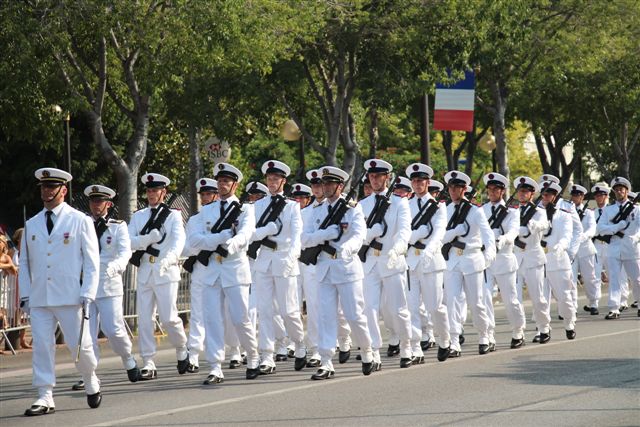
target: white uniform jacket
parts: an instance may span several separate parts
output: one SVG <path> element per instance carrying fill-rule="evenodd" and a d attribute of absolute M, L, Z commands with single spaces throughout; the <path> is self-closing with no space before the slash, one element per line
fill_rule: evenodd
<path fill-rule="evenodd" d="M 409 205 L 406 198 L 395 196 L 390 196 L 390 205 L 384 217 L 384 222 L 386 226 L 386 233 L 382 236 L 375 239 L 382 244 L 382 250 L 378 256 L 373 248 L 369 248 L 364 266 L 364 273 L 369 274 L 375 266 L 378 270 L 380 277 L 387 277 L 399 273 L 404 273 L 407 269 L 405 257 L 411 232 L 411 215 Z M 365 226 L 368 218 L 376 203 L 376 194 L 372 193 L 371 195 L 363 199 L 360 203 L 365 219 Z M 398 260 L 392 269 L 388 269 L 388 254 L 392 248 L 399 254 Z"/>
<path fill-rule="evenodd" d="M 100 257 L 95 229 L 91 218 L 63 202 L 54 209 L 54 227 L 50 236 L 47 231 L 45 213 L 45 209 L 27 221 L 21 245 L 19 278 L 20 298 L 29 298 L 29 307 L 40 307 L 74 305 L 79 305 L 82 298 L 95 299 L 98 289 Z"/>
<path fill-rule="evenodd" d="M 276 250 L 274 250 L 262 245 L 253 264 L 253 268 L 257 271 L 263 273 L 271 271 L 274 276 L 282 276 L 284 272 L 289 272 L 289 277 L 299 275 L 298 258 L 300 254 L 301 248 L 300 238 L 303 226 L 299 203 L 287 199 L 285 207 L 278 217 L 279 232 L 274 235 L 266 236 L 277 244 Z M 254 203 L 255 215 L 255 223 L 257 224 L 264 212 L 271 202 L 271 197 L 267 196 Z M 259 240 L 257 234 L 259 235 L 261 230 L 257 228 L 251 240 Z"/>
<path fill-rule="evenodd" d="M 503 235 L 505 240 L 504 246 L 496 253 L 496 258 L 488 268 L 494 275 L 500 275 L 516 271 L 518 268 L 518 263 L 514 253 L 514 242 L 518 234 L 519 223 L 518 210 L 507 207 L 508 212 L 501 224 L 499 228 L 492 229 L 495 241 Z M 483 205 L 483 211 L 486 217 L 490 218 L 492 214 L 491 208 L 493 203 L 489 202 Z M 506 204 L 502 199 L 495 205 L 500 205 L 505 206 Z"/>
<path fill-rule="evenodd" d="M 222 287 L 227 287 L 239 285 L 249 285 L 251 281 L 250 265 L 246 252 L 251 238 L 255 230 L 253 204 L 243 204 L 242 211 L 233 227 L 234 236 L 221 244 L 229 253 L 227 257 L 223 257 L 215 253 L 210 257 L 208 267 L 199 262 L 195 262 L 192 276 L 192 280 L 211 286 L 220 278 Z M 188 233 L 186 246 L 190 254 L 196 255 L 202 250 L 214 251 L 218 245 L 212 246 L 208 238 L 212 236 L 211 229 L 220 217 L 220 201 L 218 200 L 203 207 L 200 213 L 190 218 L 187 228 Z M 229 208 L 229 203 L 239 200 L 234 196 L 227 199 L 225 210 Z"/>
<path fill-rule="evenodd" d="M 109 219 L 107 223 L 107 228 L 100 239 L 100 280 L 97 294 L 97 298 L 123 295 L 123 287 L 122 274 L 126 269 L 128 262 L 132 255 L 128 230 L 125 222 L 113 219 Z M 109 278 L 106 273 L 106 269 L 110 266 L 115 269 L 118 274 L 115 277 Z"/>
<path fill-rule="evenodd" d="M 596 249 L 592 239 L 595 235 L 596 229 L 596 220 L 593 210 L 587 209 L 585 205 L 581 205 L 576 209 L 581 212 L 582 210 L 583 214 L 581 222 L 583 231 L 581 237 L 580 247 L 577 256 L 579 258 L 589 256 L 596 254 Z"/>
<path fill-rule="evenodd" d="M 465 243 L 465 249 L 461 251 L 453 246 L 449 252 L 449 258 L 446 262 L 448 271 L 452 271 L 457 267 L 464 274 L 469 274 L 482 271 L 495 259 L 496 253 L 495 241 L 493 232 L 490 228 L 486 217 L 483 210 L 479 207 L 472 204 L 464 223 L 466 234 L 462 236 L 457 237 L 458 241 Z M 447 223 L 455 212 L 455 203 L 450 203 L 447 207 Z M 443 243 L 447 243 L 454 240 L 453 230 L 447 230 L 443 239 Z M 481 250 L 484 245 L 484 252 Z"/>
<path fill-rule="evenodd" d="M 572 214 L 562 209 L 557 208 L 551 221 L 551 227 L 549 235 L 542 239 L 547 242 L 545 250 L 546 254 L 546 270 L 550 271 L 571 270 L 571 262 L 568 250 L 572 241 L 572 235 L 573 223 Z"/>
<path fill-rule="evenodd" d="M 342 233 L 338 241 L 332 241 L 328 243 L 337 250 L 335 258 L 323 251 L 319 255 L 315 268 L 315 277 L 318 282 L 323 281 L 337 284 L 360 280 L 364 277 L 362 264 L 357 255 L 364 241 L 366 234 L 366 227 L 361 206 L 357 205 L 347 210 L 340 224 Z M 302 243 L 304 247 L 313 247 L 325 242 L 316 232 L 328 213 L 329 202 L 326 200 L 312 211 L 309 222 L 305 220 L 302 236 Z M 331 206 L 335 206 L 336 201 Z"/>
<path fill-rule="evenodd" d="M 546 215 L 546 211 L 541 208 L 532 206 L 534 204 L 528 204 L 524 212 L 519 207 L 520 218 L 527 214 L 529 209 L 536 209 L 536 212 L 526 227 L 519 227 L 519 234 L 518 239 L 527 246 L 523 249 L 516 246 L 514 250 L 519 267 L 526 268 L 534 268 L 544 265 L 546 261 L 546 257 L 540 242 L 543 236 L 547 232 L 549 225 Z"/>
<path fill-rule="evenodd" d="M 612 235 L 607 254 L 608 257 L 624 260 L 640 259 L 640 206 L 636 205 L 626 221 L 628 223 L 625 229 L 621 229 L 620 224 L 613 224 L 612 220 L 618 214 L 621 204 L 617 202 L 613 204 L 606 206 L 596 228 L 596 234 L 601 235 Z M 619 237 L 614 234 L 619 231 L 624 232 L 624 237 Z"/>
<path fill-rule="evenodd" d="M 557 208 L 565 211 L 570 215 L 572 232 L 571 233 L 569 246 L 567 250 L 570 260 L 574 260 L 578 252 L 582 239 L 583 228 L 579 216 L 573 203 L 560 198 L 556 204 Z"/>
<path fill-rule="evenodd" d="M 176 210 L 172 210 L 160 230 L 164 237 L 161 243 L 154 243 L 152 246 L 160 251 L 159 257 L 152 257 L 146 252 L 142 257 L 141 262 L 137 272 L 138 278 L 138 283 L 147 283 L 152 275 L 156 285 L 180 281 L 180 276 L 179 257 L 182 252 L 185 242 L 185 233 L 180 212 Z M 147 246 L 143 246 L 140 241 L 140 233 L 151 216 L 151 208 L 147 207 L 135 212 L 132 217 L 128 228 L 131 242 L 132 251 L 145 250 Z M 171 265 L 161 276 L 160 271 L 161 261 L 166 258 Z"/>
<path fill-rule="evenodd" d="M 408 249 L 407 256 L 407 265 L 412 272 L 421 267 L 423 273 L 428 273 L 442 271 L 446 268 L 446 263 L 441 253 L 442 241 L 445 233 L 447 218 L 446 203 L 440 202 L 437 210 L 428 224 L 415 230 L 411 230 L 410 243 L 420 242 L 426 246 L 425 249 L 420 250 L 412 246 Z M 419 211 L 418 204 L 418 199 L 421 199 L 421 205 L 425 206 L 428 201 L 434 198 L 428 193 L 421 198 L 415 197 L 409 200 L 410 213 L 412 221 Z"/>

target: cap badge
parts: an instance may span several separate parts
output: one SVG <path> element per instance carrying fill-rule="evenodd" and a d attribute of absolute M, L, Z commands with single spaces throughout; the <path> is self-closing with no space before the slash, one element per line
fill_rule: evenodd
<path fill-rule="evenodd" d="M 489 174 L 488 177 L 490 179 L 494 179 L 494 175 L 493 174 Z"/>
<path fill-rule="evenodd" d="M 204 186 L 206 184 L 206 180 L 202 179 L 201 181 L 200 179 L 200 184 Z"/>
<path fill-rule="evenodd" d="M 46 178 L 50 177 L 50 172 L 48 170 L 44 170 L 42 173 L 42 175 L 45 179 Z"/>
<path fill-rule="evenodd" d="M 93 186 L 92 188 L 92 192 L 98 192 L 99 190 L 97 186 Z"/>
<path fill-rule="evenodd" d="M 154 179 L 155 178 L 151 175 L 148 175 L 147 180 L 149 182 L 153 181 Z"/>
<path fill-rule="evenodd" d="M 416 171 L 420 170 L 419 169 L 419 166 L 416 164 L 413 165 L 413 170 Z"/>

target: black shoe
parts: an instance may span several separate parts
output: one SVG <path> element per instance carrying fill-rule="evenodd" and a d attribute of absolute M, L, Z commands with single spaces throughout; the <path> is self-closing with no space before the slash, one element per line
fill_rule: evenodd
<path fill-rule="evenodd" d="M 348 351 L 339 351 L 339 363 L 342 364 L 346 363 L 349 359 L 351 354 L 350 350 L 346 350 Z"/>
<path fill-rule="evenodd" d="M 610 312 L 604 317 L 604 318 L 608 320 L 616 319 L 620 318 L 620 313 Z"/>
<path fill-rule="evenodd" d="M 55 407 L 50 407 L 39 405 L 33 405 L 25 411 L 24 415 L 27 416 L 36 416 L 49 414 L 55 412 Z"/>
<path fill-rule="evenodd" d="M 211 374 L 203 381 L 203 385 L 209 385 L 223 383 L 224 381 L 224 379 L 215 375 Z"/>
<path fill-rule="evenodd" d="M 591 307 L 590 310 L 590 314 L 593 315 L 599 315 L 599 312 L 598 308 L 594 307 Z"/>
<path fill-rule="evenodd" d="M 583 308 L 584 311 L 589 312 L 591 311 L 591 307 L 587 306 L 589 305 L 584 305 Z"/>
<path fill-rule="evenodd" d="M 443 362 L 449 357 L 450 353 L 450 347 L 445 348 L 439 347 L 438 350 L 437 357 L 438 361 Z"/>
<path fill-rule="evenodd" d="M 539 342 L 540 344 L 544 344 L 550 341 L 550 333 L 540 333 Z"/>
<path fill-rule="evenodd" d="M 81 380 L 76 383 L 72 385 L 71 389 L 75 391 L 85 390 L 85 386 L 84 381 Z"/>
<path fill-rule="evenodd" d="M 496 350 L 496 344 L 492 342 L 490 342 L 489 345 L 489 352 L 495 352 Z"/>
<path fill-rule="evenodd" d="M 619 308 L 619 312 L 621 313 L 629 308 L 627 305 L 621 305 Z"/>
<path fill-rule="evenodd" d="M 465 341 L 464 330 L 462 330 L 461 334 L 459 336 L 459 344 L 462 345 L 463 345 Z"/>
<path fill-rule="evenodd" d="M 630 307 L 634 308 L 638 308 L 638 301 L 634 301 L 631 305 Z"/>
<path fill-rule="evenodd" d="M 295 351 L 290 349 L 288 349 L 287 357 L 288 356 L 290 358 L 294 358 L 295 356 Z"/>
<path fill-rule="evenodd" d="M 513 338 L 512 338 L 510 346 L 511 349 L 516 349 L 521 347 L 525 345 L 525 343 L 524 338 L 517 339 Z"/>
<path fill-rule="evenodd" d="M 374 370 L 373 362 L 369 362 L 371 363 L 362 363 L 362 371 L 365 376 L 367 376 L 371 374 Z"/>
<path fill-rule="evenodd" d="M 141 372 L 137 365 L 134 368 L 127 370 L 127 375 L 130 382 L 137 382 L 140 378 Z"/>
<path fill-rule="evenodd" d="M 188 367 L 187 368 L 186 372 L 191 373 L 198 373 L 199 371 L 199 366 L 189 363 Z"/>
<path fill-rule="evenodd" d="M 560 315 L 558 315 L 558 320 L 564 320 L 564 317 Z"/>
<path fill-rule="evenodd" d="M 428 350 L 429 349 L 434 347 L 435 343 L 436 342 L 429 340 L 425 340 L 427 341 L 421 341 L 420 344 L 421 348 L 423 352 Z"/>
<path fill-rule="evenodd" d="M 637 316 L 640 317 L 640 308 L 637 313 Z"/>
<path fill-rule="evenodd" d="M 263 375 L 267 375 L 275 373 L 276 369 L 276 367 L 274 366 L 264 365 L 260 365 L 259 368 L 260 374 Z"/>
<path fill-rule="evenodd" d="M 536 334 L 532 340 L 533 343 L 539 343 L 540 341 L 540 336 L 538 333 L 537 336 Z"/>
<path fill-rule="evenodd" d="M 399 344 L 397 345 L 393 345 L 389 344 L 387 351 L 387 355 L 388 357 L 392 357 L 400 354 Z"/>
<path fill-rule="evenodd" d="M 424 364 L 424 356 L 416 356 L 412 357 L 412 364 L 415 365 Z"/>
<path fill-rule="evenodd" d="M 362 360 L 362 356 L 359 354 L 357 354 L 355 358 L 356 360 L 360 361 Z"/>
<path fill-rule="evenodd" d="M 155 369 L 142 369 L 140 372 L 139 380 L 152 380 L 157 378 L 157 370 Z"/>
<path fill-rule="evenodd" d="M 321 361 L 318 359 L 314 359 L 312 358 L 306 363 L 306 367 L 311 368 L 316 368 L 320 366 L 321 365 Z"/>
<path fill-rule="evenodd" d="M 99 407 L 101 403 L 102 399 L 102 396 L 100 391 L 96 392 L 98 393 L 87 395 L 87 402 L 89 407 L 94 409 Z"/>
<path fill-rule="evenodd" d="M 325 369 L 319 369 L 316 373 L 311 376 L 312 381 L 313 380 L 323 380 L 332 378 L 335 374 L 334 371 L 332 371 Z"/>
<path fill-rule="evenodd" d="M 400 368 L 407 368 L 411 366 L 412 364 L 412 359 L 410 358 L 401 358 L 400 363 Z"/>
<path fill-rule="evenodd" d="M 566 330 L 566 335 L 567 339 L 571 340 L 575 339 L 576 335 L 576 334 L 575 330 Z"/>
<path fill-rule="evenodd" d="M 450 348 L 448 357 L 451 358 L 456 358 L 461 356 L 461 351 L 455 350 L 456 349 L 451 349 Z"/>
<path fill-rule="evenodd" d="M 241 362 L 238 360 L 231 359 L 229 363 L 229 369 L 234 369 L 238 368 L 242 366 Z"/>
<path fill-rule="evenodd" d="M 247 368 L 246 373 L 246 379 L 252 380 L 253 379 L 257 378 L 261 373 L 259 368 Z"/>
<path fill-rule="evenodd" d="M 302 357 L 297 357 L 295 358 L 294 367 L 295 370 L 298 371 L 302 370 L 306 365 L 307 363 L 307 356 L 306 354 Z"/>
<path fill-rule="evenodd" d="M 243 365 L 247 365 L 247 357 L 248 356 L 244 355 L 242 357 L 242 363 Z"/>
<path fill-rule="evenodd" d="M 277 362 L 281 362 L 289 360 L 286 354 L 276 354 L 275 361 Z"/>
<path fill-rule="evenodd" d="M 373 370 L 374 372 L 381 371 L 382 369 L 382 363 L 380 362 L 375 362 L 374 360 L 373 365 Z"/>
<path fill-rule="evenodd" d="M 179 374 L 181 375 L 186 373 L 188 368 L 190 364 L 188 354 L 185 359 L 177 361 L 177 369 Z"/>
<path fill-rule="evenodd" d="M 479 344 L 479 354 L 484 355 L 484 354 L 488 354 L 490 350 L 489 349 L 489 344 Z"/>

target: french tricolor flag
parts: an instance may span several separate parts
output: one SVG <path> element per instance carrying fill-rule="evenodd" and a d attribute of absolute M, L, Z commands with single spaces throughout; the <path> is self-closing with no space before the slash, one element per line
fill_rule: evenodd
<path fill-rule="evenodd" d="M 451 85 L 446 85 L 440 83 L 436 84 L 436 89 L 433 128 L 439 130 L 450 130 L 473 131 L 473 123 L 475 88 L 475 79 L 473 70 L 465 71 L 465 78 Z"/>

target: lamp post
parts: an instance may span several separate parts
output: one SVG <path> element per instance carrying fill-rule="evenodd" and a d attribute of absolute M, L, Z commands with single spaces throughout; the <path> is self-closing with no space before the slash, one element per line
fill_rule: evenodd
<path fill-rule="evenodd" d="M 283 125 L 281 130 L 281 134 L 283 138 L 286 142 L 291 142 L 300 141 L 299 148 L 299 166 L 296 175 L 296 179 L 301 182 L 304 178 L 304 173 L 306 168 L 304 152 L 304 141 L 302 137 L 301 132 L 295 121 L 289 118 Z"/>
<path fill-rule="evenodd" d="M 495 152 L 496 146 L 495 138 L 491 133 L 486 133 L 478 142 L 478 147 L 484 151 L 492 153 L 492 171 L 496 171 L 497 166 L 496 161 L 496 156 Z"/>
<path fill-rule="evenodd" d="M 71 158 L 70 135 L 70 113 L 66 112 L 63 117 L 65 134 L 65 151 L 66 155 L 64 157 L 66 160 L 66 167 L 68 173 L 72 174 L 71 165 Z M 70 181 L 68 184 L 69 204 L 71 204 L 73 200 L 72 182 Z M 53 109 L 56 113 L 61 114 L 63 113 L 63 109 L 58 105 L 54 105 Z"/>

